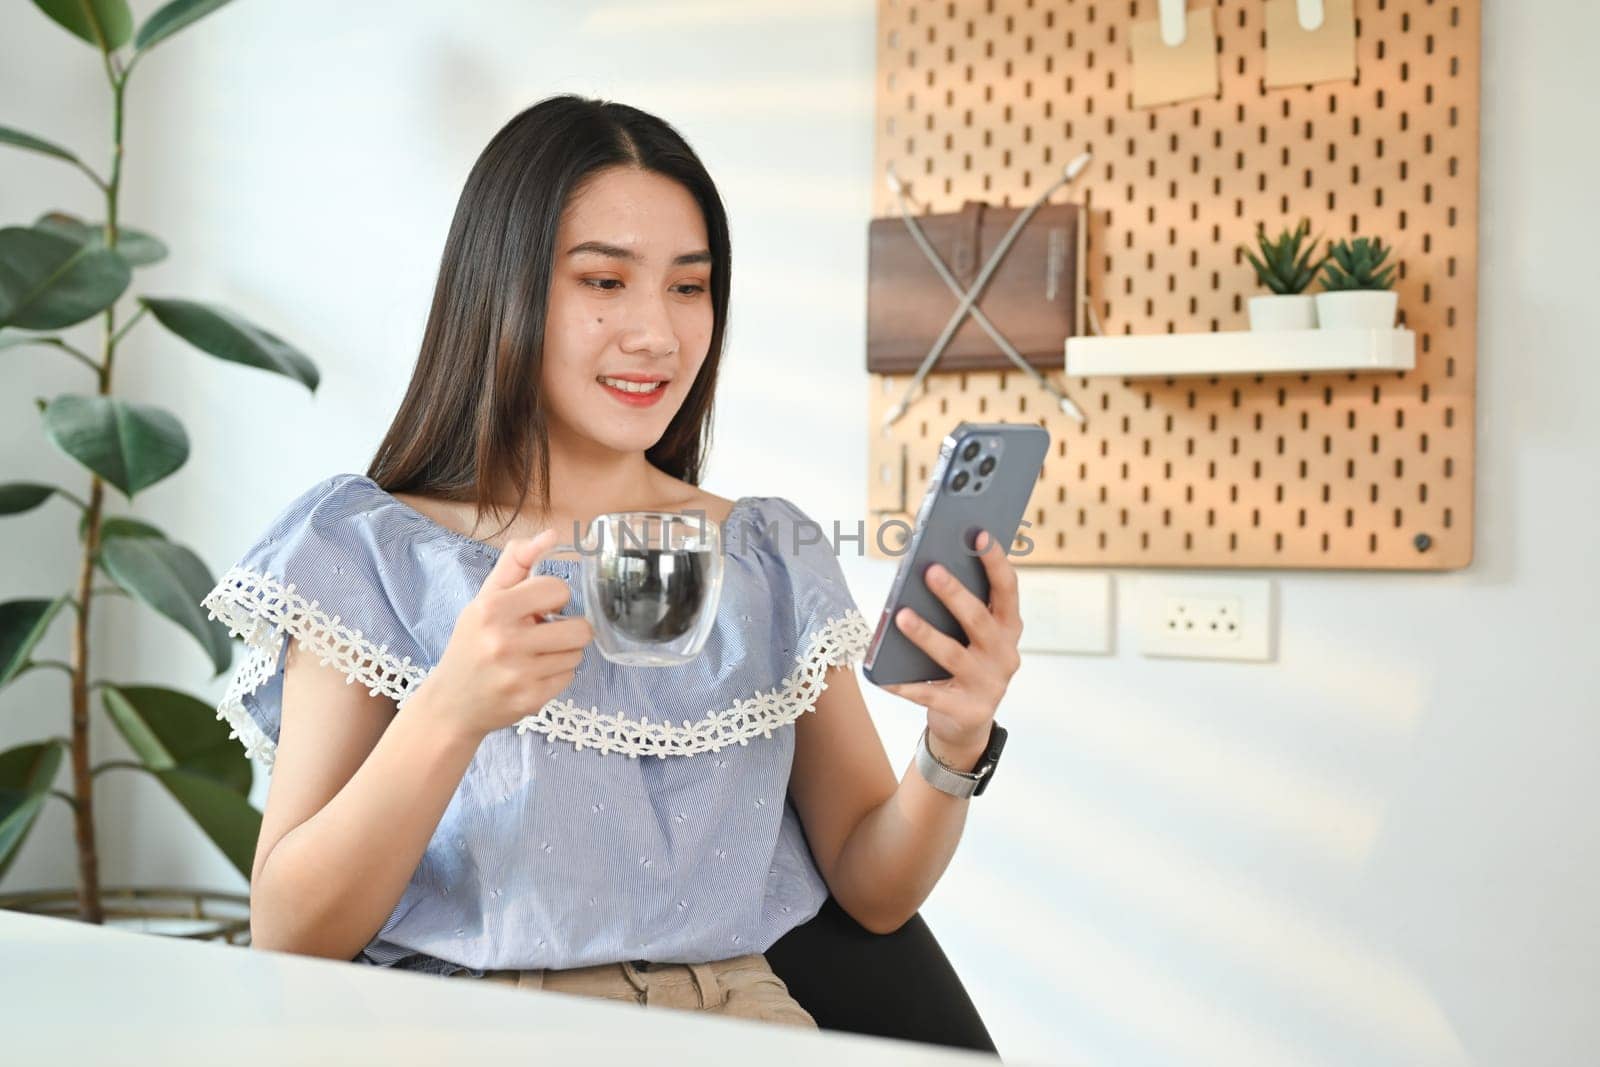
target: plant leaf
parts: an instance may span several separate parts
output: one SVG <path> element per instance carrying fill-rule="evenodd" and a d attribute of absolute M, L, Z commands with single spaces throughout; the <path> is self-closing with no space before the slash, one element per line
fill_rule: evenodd
<path fill-rule="evenodd" d="M 261 815 L 242 795 L 208 777 L 180 767 L 152 772 L 242 875 L 249 877 L 261 824 Z"/>
<path fill-rule="evenodd" d="M 132 277 L 127 262 L 110 249 L 85 246 L 55 233 L 21 227 L 0 228 L 0 326 L 14 326 L 41 331 L 75 325 L 112 305 L 126 289 Z"/>
<path fill-rule="evenodd" d="M 0 333 L 0 350 L 40 343 L 48 337 L 55 337 L 55 335 L 30 334 L 12 331 Z"/>
<path fill-rule="evenodd" d="M 31 510 L 43 504 L 57 491 L 56 487 L 43 483 L 21 482 L 0 484 L 0 515 L 20 514 Z"/>
<path fill-rule="evenodd" d="M 152 771 L 180 768 L 205 777 L 242 796 L 247 796 L 252 784 L 252 768 L 239 745 L 230 736 L 230 725 L 217 717 L 215 709 L 192 696 L 176 690 L 151 686 L 104 686 L 101 693 L 106 712 L 140 760 Z"/>
<path fill-rule="evenodd" d="M 103 543 L 113 537 L 151 537 L 166 539 L 165 533 L 157 527 L 134 518 L 126 516 L 109 516 L 101 518 L 100 541 Z M 88 513 L 84 511 L 80 518 L 78 535 L 80 543 L 86 538 Z"/>
<path fill-rule="evenodd" d="M 26 838 L 49 795 L 62 761 L 63 747 L 58 741 L 19 746 L 0 753 L 0 878 L 4 875 Z"/>
<path fill-rule="evenodd" d="M 1273 248 L 1273 258 L 1272 262 L 1274 273 L 1279 279 L 1287 278 L 1292 268 L 1294 249 L 1292 239 L 1287 231 L 1283 232 L 1279 241 Z"/>
<path fill-rule="evenodd" d="M 164 260 L 168 254 L 167 246 L 159 239 L 145 231 L 124 227 L 119 227 L 116 251 L 130 266 L 145 266 Z M 97 229 L 97 238 L 103 245 L 103 230 Z"/>
<path fill-rule="evenodd" d="M 1241 250 L 1252 266 L 1260 284 L 1270 287 L 1272 281 L 1270 272 L 1262 261 L 1248 249 L 1241 248 Z"/>
<path fill-rule="evenodd" d="M 81 164 L 79 158 L 71 151 L 53 143 L 11 127 L 0 126 L 0 144 L 6 144 L 34 151 L 76 164 Z"/>
<path fill-rule="evenodd" d="M 183 426 L 173 415 L 157 407 L 101 396 L 82 396 L 66 394 L 52 400 L 43 414 L 46 433 L 58 447 L 123 492 L 129 498 L 181 468 L 189 455 L 189 442 Z"/>
<path fill-rule="evenodd" d="M 55 599 L 23 599 L 0 603 L 0 688 L 9 683 L 26 667 L 33 650 L 43 638 L 55 616 L 70 597 L 64 595 Z"/>
<path fill-rule="evenodd" d="M 142 53 L 196 21 L 226 4 L 230 0 L 173 0 L 152 14 L 140 27 L 134 42 L 136 52 Z"/>
<path fill-rule="evenodd" d="M 310 359 L 269 331 L 256 326 L 229 310 L 213 305 L 180 299 L 141 297 L 141 301 L 165 327 L 203 351 L 223 359 L 274 372 L 296 380 L 315 393 L 321 375 Z"/>
<path fill-rule="evenodd" d="M 105 248 L 104 224 L 86 222 L 66 212 L 54 211 L 40 216 L 34 223 L 33 229 L 54 233 L 91 248 Z M 162 241 L 146 232 L 119 225 L 116 252 L 129 266 L 145 266 L 165 259 L 169 251 Z"/>
<path fill-rule="evenodd" d="M 104 51 L 114 50 L 127 43 L 133 32 L 133 17 L 125 0 L 34 0 L 35 4 L 52 19 L 75 35 Z"/>
<path fill-rule="evenodd" d="M 150 537 L 116 537 L 105 541 L 100 547 L 99 564 L 119 586 L 140 601 L 179 625 L 198 641 L 209 656 L 218 676 L 227 669 L 232 659 L 232 647 L 228 628 L 219 620 L 211 619 L 199 602 L 216 583 L 203 561 L 186 547 L 167 540 Z"/>
<path fill-rule="evenodd" d="M 1320 237 L 1310 238 L 1310 219 L 1302 216 L 1291 229 L 1285 225 L 1276 238 L 1269 238 L 1263 223 L 1257 222 L 1255 239 L 1261 253 L 1258 259 L 1247 247 L 1240 245 L 1240 251 L 1250 260 L 1260 283 L 1274 293 L 1291 295 L 1303 292 L 1314 279 L 1323 259 L 1312 261 Z"/>

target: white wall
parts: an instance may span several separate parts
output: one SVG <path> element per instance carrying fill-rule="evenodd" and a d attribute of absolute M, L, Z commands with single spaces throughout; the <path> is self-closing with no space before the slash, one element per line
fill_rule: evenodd
<path fill-rule="evenodd" d="M 1600 282 L 1588 188 L 1600 166 L 1587 101 L 1598 86 L 1585 47 L 1600 36 L 1595 8 L 1570 0 L 1532 10 L 1490 4 L 1484 40 L 1477 562 L 1457 575 L 1281 575 L 1280 660 L 1270 666 L 1141 660 L 1125 624 L 1114 658 L 1031 658 L 1002 708 L 1013 735 L 1001 780 L 975 807 L 962 850 L 925 910 L 1008 1058 L 1086 1063 L 1573 1064 L 1595 1057 L 1600 857 L 1595 826 L 1597 578 L 1594 401 L 1600 382 L 1580 307 Z M 734 312 L 709 489 L 789 495 L 823 518 L 859 516 L 865 481 L 864 322 L 865 228 L 870 211 L 874 13 L 870 0 L 774 4 L 392 4 L 384 7 L 281 1 L 228 7 L 148 57 L 130 93 L 124 219 L 168 238 L 173 258 L 139 275 L 138 291 L 221 301 L 293 340 L 321 364 L 325 384 L 315 399 L 283 379 L 210 360 L 144 324 L 123 349 L 118 392 L 178 411 L 193 438 L 190 465 L 132 507 L 224 567 L 289 497 L 324 473 L 362 470 L 400 395 L 415 353 L 454 199 L 478 149 L 517 109 L 558 90 L 602 94 L 656 111 L 678 125 L 705 159 L 730 205 L 736 256 Z M 0 21 L 0 120 L 105 157 L 104 85 L 94 56 L 24 4 Z M 102 779 L 103 870 L 108 882 L 243 885 L 161 792 L 125 772 Z M 112 601 L 96 624 L 100 672 L 219 694 L 200 652 L 171 626 Z M 31 349 L 6 354 L 3 477 L 83 482 L 35 430 L 31 397 L 87 388 L 77 366 Z M 0 586 L 6 598 L 58 592 L 74 568 L 66 507 L 0 524 Z M 0 156 L 0 221 L 21 222 L 52 206 L 95 214 L 89 191 L 62 165 L 14 152 Z M 65 729 L 62 677 L 39 671 L 0 694 L 0 748 Z M 6 888 L 71 883 L 70 822 L 55 804 Z M 868 697 L 896 765 L 908 757 L 919 723 L 911 706 L 874 692 Z M 874 614 L 889 582 L 889 564 L 845 559 L 857 601 Z M 102 754 L 121 749 L 109 730 L 96 731 Z M 64 625 L 44 655 L 66 656 Z"/>

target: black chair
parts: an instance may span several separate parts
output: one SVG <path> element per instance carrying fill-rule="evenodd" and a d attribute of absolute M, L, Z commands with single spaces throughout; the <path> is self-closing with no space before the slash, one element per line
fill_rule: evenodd
<path fill-rule="evenodd" d="M 786 983 L 792 996 L 810 1012 L 822 1029 L 893 1038 L 999 1053 L 962 983 L 919 912 L 893 934 L 877 935 L 860 925 L 830 896 L 815 918 L 789 932 L 767 950 L 766 956 L 774 972 Z"/>

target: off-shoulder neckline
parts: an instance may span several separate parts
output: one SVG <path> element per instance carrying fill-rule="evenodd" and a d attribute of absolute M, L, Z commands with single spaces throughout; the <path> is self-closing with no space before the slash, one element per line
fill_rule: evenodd
<path fill-rule="evenodd" d="M 472 548 L 480 554 L 487 553 L 491 560 L 497 560 L 503 549 L 448 527 L 396 497 L 365 474 L 353 473 L 350 478 L 364 486 L 384 502 L 423 527 L 440 536 L 464 546 Z M 741 496 L 734 501 L 726 520 L 722 524 L 724 530 L 743 511 L 754 507 L 760 496 Z M 535 567 L 567 571 L 576 570 L 581 564 L 581 560 L 560 559 L 547 557 L 538 561 Z M 725 543 L 722 551 L 728 551 Z"/>

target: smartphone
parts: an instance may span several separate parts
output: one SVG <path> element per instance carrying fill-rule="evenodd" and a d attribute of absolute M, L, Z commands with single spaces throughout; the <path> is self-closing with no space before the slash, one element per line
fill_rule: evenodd
<path fill-rule="evenodd" d="M 1010 550 L 1050 445 L 1049 431 L 1037 425 L 1000 423 L 980 424 L 961 422 L 943 439 L 936 467 L 915 519 L 910 539 L 863 662 L 863 674 L 876 685 L 947 679 L 952 676 L 900 630 L 893 617 L 905 606 L 939 630 L 965 645 L 971 643 L 957 620 L 924 581 L 925 572 L 932 563 L 940 563 L 982 602 L 989 602 L 989 583 L 984 563 L 974 544 L 977 532 L 986 530 L 993 544 Z"/>

